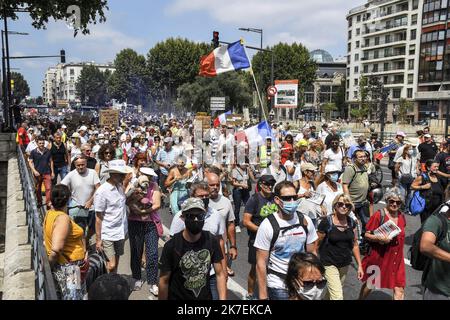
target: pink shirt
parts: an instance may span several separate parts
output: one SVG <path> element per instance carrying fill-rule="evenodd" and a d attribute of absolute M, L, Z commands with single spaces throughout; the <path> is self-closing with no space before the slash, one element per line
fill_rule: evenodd
<path fill-rule="evenodd" d="M 127 220 L 136 221 L 148 222 L 153 221 L 159 221 L 160 219 L 159 214 L 157 210 L 152 212 L 152 213 L 145 215 L 140 215 L 132 214 L 130 209 L 130 213 Z M 149 186 L 147 193 L 146 198 L 150 200 L 151 203 L 153 203 L 153 196 L 154 190 L 157 185 L 156 183 L 152 182 Z"/>

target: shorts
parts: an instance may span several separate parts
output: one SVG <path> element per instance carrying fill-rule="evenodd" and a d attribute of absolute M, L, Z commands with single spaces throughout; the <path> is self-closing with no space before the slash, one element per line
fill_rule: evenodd
<path fill-rule="evenodd" d="M 256 265 L 256 249 L 254 246 L 254 238 L 252 241 L 251 238 L 248 242 L 248 263 L 252 265 Z"/>
<path fill-rule="evenodd" d="M 121 240 L 115 241 L 103 240 L 103 249 L 106 256 L 109 260 L 114 257 L 117 256 L 121 256 L 124 254 L 124 250 L 125 238 Z"/>

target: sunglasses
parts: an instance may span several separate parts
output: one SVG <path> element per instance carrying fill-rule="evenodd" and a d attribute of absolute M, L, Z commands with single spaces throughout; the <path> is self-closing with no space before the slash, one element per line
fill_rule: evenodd
<path fill-rule="evenodd" d="M 105 155 L 108 154 L 112 155 L 113 153 L 114 152 L 105 151 L 104 153 Z"/>
<path fill-rule="evenodd" d="M 344 207 L 348 209 L 351 209 L 352 207 L 353 206 L 349 203 L 337 202 L 336 206 L 337 205 L 339 207 Z"/>
<path fill-rule="evenodd" d="M 274 184 L 266 183 L 262 182 L 264 183 L 261 184 L 270 188 L 273 188 Z"/>
<path fill-rule="evenodd" d="M 294 201 L 298 200 L 298 195 L 293 195 L 291 196 L 278 196 L 281 200 L 286 201 Z"/>
<path fill-rule="evenodd" d="M 305 290 L 311 290 L 315 286 L 320 289 L 324 289 L 327 284 L 327 280 L 325 279 L 321 279 L 323 280 L 315 281 L 301 281 L 303 282 L 303 286 Z"/>
<path fill-rule="evenodd" d="M 388 201 L 389 205 L 397 204 L 395 205 L 400 206 L 402 203 L 402 201 L 398 200 L 400 201 L 390 200 Z"/>
<path fill-rule="evenodd" d="M 205 212 L 200 214 L 187 214 L 185 215 L 185 219 L 194 221 L 195 220 L 200 221 L 204 221 L 206 216 Z"/>

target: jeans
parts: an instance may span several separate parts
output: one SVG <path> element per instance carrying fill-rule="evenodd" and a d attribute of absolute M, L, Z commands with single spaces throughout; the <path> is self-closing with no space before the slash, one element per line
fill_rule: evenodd
<path fill-rule="evenodd" d="M 52 179 L 52 184 L 55 185 L 57 184 L 58 175 L 60 175 L 62 181 L 64 178 L 68 173 L 68 168 L 66 164 L 65 166 L 57 168 L 56 166 L 54 169 L 54 176 L 55 174 L 53 181 Z"/>
<path fill-rule="evenodd" d="M 51 174 L 42 174 L 38 177 L 34 177 L 36 178 L 36 193 L 38 205 L 42 205 L 42 184 L 44 183 L 45 188 L 45 192 L 46 204 L 49 204 L 51 201 L 51 186 L 52 188 L 51 179 Z"/>
<path fill-rule="evenodd" d="M 217 279 L 215 274 L 210 276 L 210 288 L 212 296 L 212 300 L 219 300 L 219 297 L 217 287 Z"/>
<path fill-rule="evenodd" d="M 289 300 L 289 297 L 287 289 L 271 288 L 269 286 L 268 291 L 269 299 L 272 300 Z"/>
<path fill-rule="evenodd" d="M 411 200 L 412 195 L 410 185 L 407 185 L 399 183 L 399 189 L 404 193 L 405 197 L 405 212 L 409 212 L 409 203 Z"/>
<path fill-rule="evenodd" d="M 369 220 L 370 216 L 369 205 L 368 201 L 363 203 L 355 203 L 355 215 L 360 219 L 362 227 L 362 231 L 361 231 L 363 239 L 364 239 L 364 235 L 366 230 L 366 225 Z"/>
<path fill-rule="evenodd" d="M 245 203 L 243 204 L 245 205 L 249 199 L 250 195 L 250 193 L 248 189 L 240 189 L 234 188 L 233 191 L 234 210 L 235 216 L 235 227 L 240 226 L 240 214 L 241 202 Z"/>

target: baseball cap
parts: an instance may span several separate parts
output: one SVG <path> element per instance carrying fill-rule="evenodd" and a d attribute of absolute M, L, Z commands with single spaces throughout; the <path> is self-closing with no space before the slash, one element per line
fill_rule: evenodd
<path fill-rule="evenodd" d="M 102 133 L 101 133 L 99 134 L 98 135 L 99 140 L 100 139 L 105 137 L 106 136 Z"/>
<path fill-rule="evenodd" d="M 395 134 L 398 136 L 406 137 L 406 135 L 403 131 L 399 131 Z"/>
<path fill-rule="evenodd" d="M 263 183 L 269 185 L 275 185 L 276 181 L 274 177 L 271 175 L 263 175 L 259 178 L 258 183 Z"/>
<path fill-rule="evenodd" d="M 77 130 L 80 131 L 87 131 L 87 127 L 83 125 L 84 126 L 82 126 Z"/>
<path fill-rule="evenodd" d="M 301 166 L 301 171 L 303 172 L 308 170 L 315 171 L 317 170 L 317 167 L 310 163 L 303 163 Z"/>
<path fill-rule="evenodd" d="M 426 134 L 425 133 L 424 138 L 431 138 L 431 135 L 430 134 Z"/>
<path fill-rule="evenodd" d="M 67 126 L 63 124 L 63 125 L 60 127 L 64 129 L 68 127 Z"/>
<path fill-rule="evenodd" d="M 199 209 L 205 212 L 205 210 L 206 212 L 204 203 L 201 199 L 192 197 L 190 198 L 189 198 L 182 203 L 181 208 L 182 213 L 184 213 L 192 209 Z"/>

